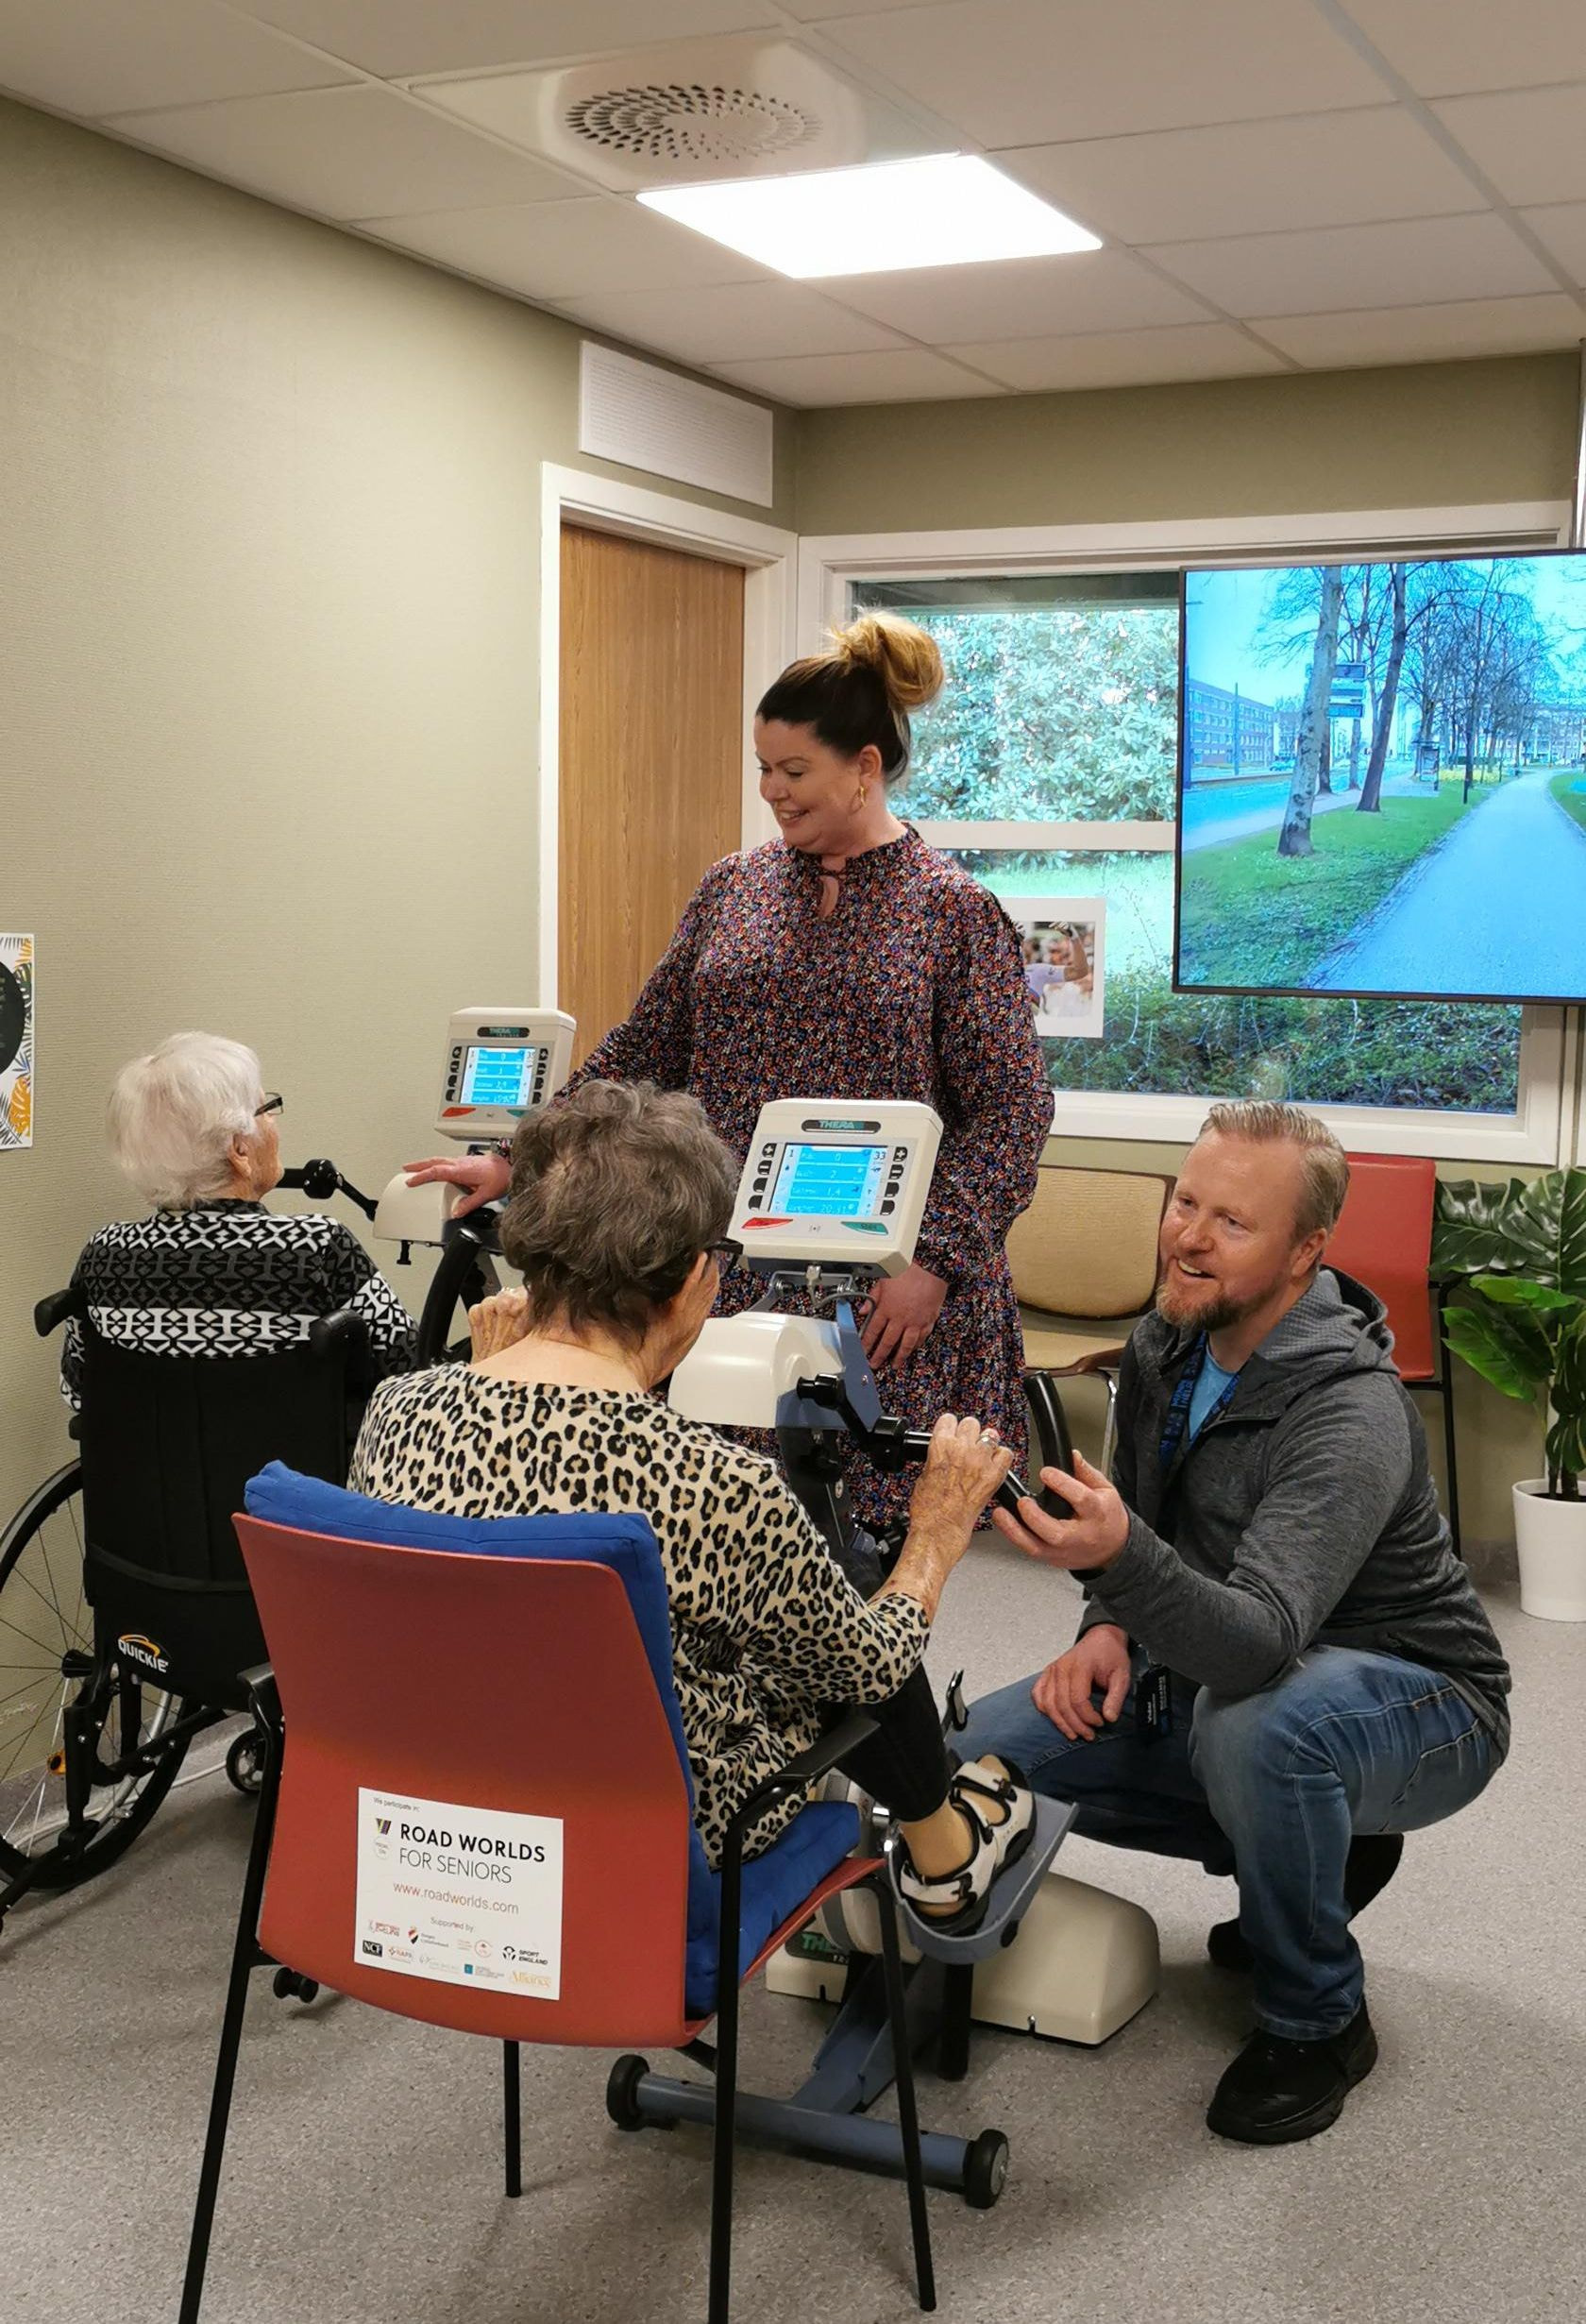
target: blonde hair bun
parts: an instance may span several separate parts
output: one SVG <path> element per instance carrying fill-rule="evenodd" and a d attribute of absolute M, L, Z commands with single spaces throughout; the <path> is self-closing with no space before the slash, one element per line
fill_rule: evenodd
<path fill-rule="evenodd" d="M 850 666 L 872 669 L 880 677 L 892 708 L 904 714 L 931 703 L 942 689 L 945 672 L 936 639 L 918 625 L 886 614 L 864 613 L 834 636 L 835 652 Z"/>

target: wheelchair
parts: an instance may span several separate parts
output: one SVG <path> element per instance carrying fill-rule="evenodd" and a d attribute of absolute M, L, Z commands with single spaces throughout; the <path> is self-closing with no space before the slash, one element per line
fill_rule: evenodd
<path fill-rule="evenodd" d="M 75 1318 L 83 1337 L 83 1410 L 70 1424 L 80 1453 L 43 1481 L 0 1535 L 0 1921 L 31 1890 L 65 1891 L 111 1868 L 143 1830 L 175 1783 L 195 1736 L 251 1709 L 240 1673 L 264 1659 L 263 1643 L 231 1524 L 247 1478 L 273 1458 L 336 1484 L 344 1483 L 369 1376 L 367 1327 L 347 1311 L 315 1321 L 306 1341 L 264 1356 L 176 1357 L 113 1345 L 94 1331 L 80 1293 L 69 1289 L 40 1301 L 33 1319 L 42 1338 Z M 262 1773 L 262 1737 L 251 1722 L 230 1740 L 225 1771 L 239 1791 L 255 1791 Z M 321 1198 L 337 1190 L 374 1210 L 328 1162 L 285 1174 L 282 1182 Z"/>

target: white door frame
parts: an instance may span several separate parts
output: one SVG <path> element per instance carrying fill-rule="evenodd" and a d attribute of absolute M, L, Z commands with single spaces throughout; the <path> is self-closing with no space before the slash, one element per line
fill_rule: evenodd
<path fill-rule="evenodd" d="M 795 653 L 797 536 L 786 531 L 585 471 L 542 463 L 540 666 L 538 1006 L 557 1004 L 559 894 L 561 537 L 564 521 L 741 567 L 745 572 L 742 840 L 747 847 L 774 835 L 774 824 L 761 803 L 750 734 L 754 705 Z"/>

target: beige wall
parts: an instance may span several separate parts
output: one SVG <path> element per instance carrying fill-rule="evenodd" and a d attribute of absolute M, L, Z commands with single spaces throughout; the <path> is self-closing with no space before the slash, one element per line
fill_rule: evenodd
<path fill-rule="evenodd" d="M 1572 498 L 1578 361 L 1563 353 L 1512 359 L 1134 389 L 806 412 L 801 420 L 796 517 L 802 534 L 1064 523 L 1093 523 Z"/>
<path fill-rule="evenodd" d="M 328 1152 L 365 1186 L 429 1144 L 429 1097 L 443 1019 L 464 1003 L 534 996 L 539 464 L 576 455 L 577 334 L 561 322 L 36 113 L 0 103 L 0 430 L 6 619 L 0 630 L 0 925 L 39 936 L 37 1144 L 0 1158 L 0 1519 L 66 1448 L 48 1350 L 30 1332 L 31 1302 L 64 1281 L 87 1231 L 131 1204 L 102 1154 L 103 1094 L 118 1063 L 170 1030 L 194 1023 L 251 1042 L 288 1099 L 287 1153 Z M 777 509 L 790 517 L 790 421 L 781 420 Z"/>
<path fill-rule="evenodd" d="M 1573 499 L 1579 368 L 1573 353 L 1502 360 L 1117 391 L 807 412 L 800 422 L 796 517 L 803 535 L 1237 517 L 1309 511 Z M 1464 1529 L 1470 1547 L 1512 1541 L 1510 1481 L 1541 1468 L 1541 1420 L 1532 1409 L 1510 1402 L 1459 1366 L 1456 1397 Z M 1078 1166 L 1172 1170 L 1184 1148 L 1064 1138 L 1049 1148 L 1049 1159 Z M 1099 1393 L 1080 1388 L 1071 1400 L 1094 1442 L 1101 1412 Z M 1421 1402 L 1441 1469 L 1441 1416 L 1429 1399 Z M 1496 1175 L 1453 1160 L 1443 1175 Z"/>

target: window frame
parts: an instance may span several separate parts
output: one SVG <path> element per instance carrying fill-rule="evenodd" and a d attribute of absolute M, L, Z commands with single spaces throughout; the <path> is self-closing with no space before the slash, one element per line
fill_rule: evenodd
<path fill-rule="evenodd" d="M 1156 571 L 1202 564 L 1245 565 L 1324 554 L 1516 553 L 1568 545 L 1574 514 L 1569 501 L 1544 501 L 1087 525 L 807 536 L 799 543 L 798 623 L 803 652 L 817 652 L 830 627 L 846 618 L 848 589 L 853 582 L 948 579 L 981 573 L 1000 575 Z M 1527 1007 L 1522 1012 L 1517 1110 L 1510 1116 L 1392 1107 L 1317 1107 L 1347 1147 L 1487 1164 L 1556 1166 L 1570 1145 L 1586 1152 L 1586 1090 L 1578 1089 L 1581 1058 L 1580 1009 Z M 1195 1136 L 1210 1099 L 1165 1093 L 1152 1095 L 1055 1090 L 1053 1136 L 1181 1145 Z M 937 848 L 1171 852 L 1174 823 L 951 823 L 933 819 L 919 823 L 923 838 Z"/>

